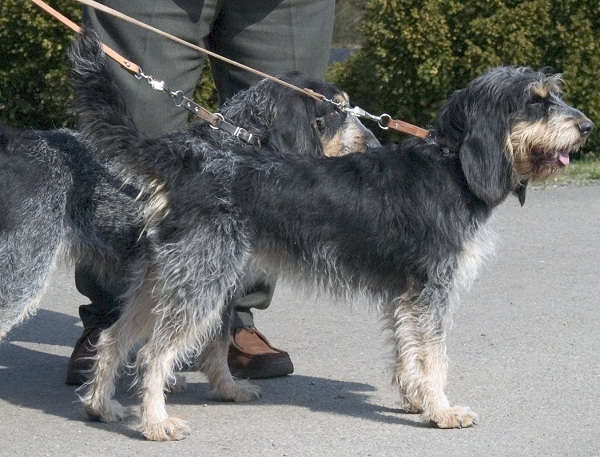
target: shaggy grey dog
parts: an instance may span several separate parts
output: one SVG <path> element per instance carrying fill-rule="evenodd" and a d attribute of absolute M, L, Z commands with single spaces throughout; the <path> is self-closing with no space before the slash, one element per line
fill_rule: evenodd
<path fill-rule="evenodd" d="M 118 160 L 126 175 L 143 181 L 147 197 L 141 208 L 144 231 L 132 264 L 122 317 L 100 336 L 93 376 L 81 398 L 90 417 L 103 421 L 118 420 L 124 409 L 113 399 L 115 377 L 138 343 L 142 344 L 135 361 L 142 398 L 141 431 L 150 440 L 179 440 L 188 434 L 188 424 L 166 412 L 164 389 L 174 381 L 174 368 L 199 354 L 216 398 L 243 402 L 256 397 L 259 389 L 246 382 L 234 383 L 227 366 L 228 333 L 226 323 L 232 298 L 239 294 L 248 278 L 257 275 L 283 276 L 299 284 L 330 293 L 340 299 L 368 301 L 380 311 L 392 332 L 395 358 L 394 380 L 406 411 L 423 414 L 423 419 L 443 429 L 473 426 L 478 416 L 467 407 L 451 405 L 444 392 L 447 371 L 446 338 L 460 289 L 471 282 L 484 258 L 492 251 L 488 222 L 494 209 L 514 192 L 523 204 L 527 183 L 554 175 L 564 169 L 570 153 L 582 146 L 594 126 L 582 113 L 562 102 L 558 78 L 528 69 L 496 68 L 451 95 L 433 122 L 428 139 L 413 138 L 361 154 L 350 154 L 334 159 L 311 154 L 285 154 L 269 148 L 259 150 L 213 133 L 204 125 L 149 140 L 142 139 L 126 115 L 117 91 L 108 75 L 100 49 L 86 37 L 75 44 L 74 67 L 75 105 L 87 140 L 108 160 Z"/>

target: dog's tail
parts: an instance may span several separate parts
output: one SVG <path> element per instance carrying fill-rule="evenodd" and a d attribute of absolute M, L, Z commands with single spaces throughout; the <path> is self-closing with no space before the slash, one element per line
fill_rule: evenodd
<path fill-rule="evenodd" d="M 94 150 L 99 159 L 111 159 L 115 157 L 127 161 L 127 156 L 141 144 L 140 134 L 127 111 L 124 100 L 118 88 L 109 73 L 105 55 L 98 37 L 94 30 L 84 27 L 82 32 L 67 52 L 72 64 L 70 82 L 74 91 L 74 98 L 71 105 L 77 119 L 77 125 L 87 139 L 91 140 L 95 146 Z M 131 164 L 139 166 L 142 164 Z"/>
<path fill-rule="evenodd" d="M 166 183 L 163 177 L 159 172 L 155 162 L 155 150 L 149 147 L 150 140 L 142 138 L 132 119 L 127 112 L 125 102 L 107 67 L 106 57 L 97 34 L 93 30 L 84 27 L 78 39 L 73 43 L 68 52 L 72 65 L 70 81 L 74 91 L 72 107 L 77 118 L 77 125 L 86 139 L 91 143 L 90 148 L 97 159 L 101 161 L 113 161 L 114 165 L 120 169 L 127 179 L 131 178 L 140 191 L 139 197 L 144 196 L 145 201 L 140 217 L 147 221 L 161 217 L 167 212 L 165 195 Z"/>

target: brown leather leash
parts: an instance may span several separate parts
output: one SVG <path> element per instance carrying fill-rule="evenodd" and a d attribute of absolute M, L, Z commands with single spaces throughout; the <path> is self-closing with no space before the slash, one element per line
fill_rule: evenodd
<path fill-rule="evenodd" d="M 341 109 L 360 117 L 376 121 L 381 129 L 389 128 L 425 139 L 430 134 L 427 130 L 400 120 L 395 120 L 386 114 L 375 116 L 358 107 L 353 107 L 328 99 L 323 95 L 306 88 L 300 88 L 294 85 L 195 45 L 142 22 L 132 18 L 93 0 L 77 0 L 78 2 L 146 29 L 178 43 L 196 50 L 204 54 L 215 58 L 302 93 L 316 100 L 329 102 Z M 157 81 L 151 76 L 145 75 L 138 65 L 125 58 L 109 47 L 102 43 L 105 54 L 115 60 L 121 67 L 135 75 L 136 77 L 145 79 L 153 89 L 165 91 L 170 95 L 176 105 L 184 108 L 208 122 L 214 127 L 222 129 L 251 144 L 260 145 L 259 139 L 242 128 L 234 126 L 226 121 L 220 113 L 212 113 L 194 102 L 179 91 L 170 91 L 163 81 Z M 81 28 L 56 10 L 40 0 L 30 0 L 45 11 L 76 32 L 81 34 Z"/>
<path fill-rule="evenodd" d="M 102 43 L 102 47 L 106 55 L 110 56 L 114 60 L 120 64 L 124 69 L 134 74 L 138 74 L 140 71 L 140 67 L 122 56 L 115 51 L 113 49 Z M 56 10 L 40 0 L 30 0 L 39 7 L 53 16 L 61 22 L 66 25 L 77 33 L 81 33 L 81 28 L 76 24 Z"/>
<path fill-rule="evenodd" d="M 381 128 L 390 128 L 394 130 L 412 135 L 421 138 L 427 138 L 429 135 L 429 131 L 420 127 L 414 125 L 400 120 L 390 119 L 385 127 Z"/>

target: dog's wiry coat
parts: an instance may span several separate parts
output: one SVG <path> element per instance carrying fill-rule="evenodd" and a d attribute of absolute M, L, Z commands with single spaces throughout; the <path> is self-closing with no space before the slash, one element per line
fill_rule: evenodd
<path fill-rule="evenodd" d="M 145 255 L 147 240 L 141 236 L 146 225 L 150 226 L 169 209 L 163 183 L 155 180 L 125 177 L 120 173 L 124 166 L 122 158 L 96 160 L 101 156 L 79 133 L 66 129 L 50 131 L 18 130 L 0 126 L 0 322 L 0 341 L 5 338 L 10 329 L 34 312 L 55 261 L 65 256 L 94 271 L 107 288 L 119 290 L 127 287 L 128 280 L 140 266 L 138 260 Z M 356 118 L 324 102 L 317 102 L 272 82 L 263 81 L 237 95 L 223 107 L 222 114 L 226 119 L 258 136 L 265 148 L 281 154 L 341 155 L 379 145 L 376 139 Z M 115 128 L 106 132 L 106 138 L 118 150 L 126 149 L 129 143 L 144 143 L 149 151 L 164 146 L 152 140 L 144 140 L 137 135 L 133 124 L 120 100 L 115 100 L 114 116 Z M 225 150 L 237 147 L 242 142 L 226 133 L 209 128 L 205 122 L 198 122 L 189 136 L 214 148 Z M 298 73 L 284 76 L 290 81 L 337 99 L 347 100 L 347 95 L 333 86 Z M 181 177 L 199 174 L 194 161 L 167 165 L 176 168 Z M 166 268 L 174 262 L 193 264 L 197 259 L 178 257 L 166 248 L 162 254 Z M 221 165 L 226 166 L 231 162 L 217 159 L 202 168 L 206 174 L 218 173 Z M 81 57 L 78 67 L 95 73 L 100 62 Z M 98 42 L 88 35 L 88 58 L 98 51 Z M 198 234 L 191 234 L 190 243 L 199 243 Z M 216 262 L 206 257 L 206 269 Z M 92 109 L 95 105 L 94 100 L 84 100 Z M 226 257 L 235 254 L 224 246 Z M 191 140 L 187 152 L 196 148 Z M 159 174 L 170 170 L 158 168 Z M 232 286 L 225 279 L 224 288 Z M 81 122 L 86 122 L 83 112 Z"/>
<path fill-rule="evenodd" d="M 156 138 L 151 144 L 140 142 L 134 128 L 119 120 L 123 109 L 99 89 L 109 84 L 101 68 L 91 72 L 75 58 L 76 103 L 85 134 L 106 157 L 124 159 L 128 174 L 161 184 L 166 211 L 146 213 L 148 250 L 138 263 L 121 319 L 101 336 L 95 373 L 83 400 L 89 414 L 101 420 L 114 420 L 122 413 L 111 398 L 117 369 L 137 342 L 146 341 L 137 356 L 142 394 L 142 432 L 152 440 L 180 439 L 189 431 L 183 421 L 167 416 L 162 388 L 173 378 L 173 366 L 200 351 L 216 396 L 228 400 L 249 400 L 257 392 L 249 385 L 234 385 L 226 369 L 226 339 L 221 335 L 221 315 L 228 315 L 230 299 L 240 293 L 245 275 L 264 271 L 334 295 L 341 299 L 367 298 L 380 309 L 390 329 L 395 350 L 394 378 L 406 411 L 422 413 L 425 420 L 445 429 L 475 425 L 477 415 L 467 407 L 451 406 L 444 392 L 447 368 L 445 338 L 460 289 L 468 285 L 492 247 L 488 221 L 493 209 L 514 192 L 523 204 L 528 181 L 548 178 L 563 168 L 569 153 L 579 148 L 594 126 L 583 114 L 561 101 L 557 78 L 523 68 L 496 68 L 451 96 L 433 123 L 428 140 L 412 138 L 400 144 L 334 159 L 307 155 L 286 155 L 248 147 L 223 148 L 218 144 L 200 139 L 195 131 Z"/>
<path fill-rule="evenodd" d="M 445 338 L 460 289 L 471 282 L 484 258 L 492 251 L 488 223 L 492 210 L 513 191 L 523 204 L 528 181 L 546 178 L 564 167 L 566 155 L 580 147 L 594 126 L 583 114 L 561 101 L 557 79 L 528 69 L 496 68 L 452 95 L 433 122 L 430 139 L 409 139 L 400 144 L 335 159 L 304 155 L 286 155 L 246 147 L 226 148 L 197 138 L 194 131 L 156 138 L 151 145 L 138 141 L 135 130 L 116 120 L 120 107 L 93 88 L 108 85 L 101 72 L 84 71 L 75 60 L 76 101 L 86 137 L 108 157 L 124 157 L 129 173 L 162 184 L 167 211 L 147 215 L 147 252 L 140 258 L 121 319 L 101 336 L 95 373 L 83 400 L 89 414 L 101 420 L 115 420 L 121 412 L 112 399 L 115 372 L 137 342 L 146 341 L 137 356 L 142 394 L 142 432 L 152 440 L 180 439 L 189 431 L 183 421 L 167 416 L 162 389 L 173 377 L 173 366 L 200 351 L 215 395 L 228 400 L 249 400 L 257 392 L 249 385 L 233 385 L 226 369 L 226 339 L 221 336 L 221 316 L 229 312 L 228 303 L 240 290 L 245 275 L 263 270 L 346 299 L 368 297 L 381 311 L 393 336 L 395 352 L 394 382 L 398 385 L 404 408 L 445 429 L 474 425 L 477 416 L 467 407 L 451 406 L 444 393 L 447 368 Z M 106 132 L 122 126 L 116 142 Z"/>
<path fill-rule="evenodd" d="M 53 266 L 61 253 L 61 247 L 69 248 L 69 253 L 83 262 L 93 262 L 100 276 L 105 276 L 108 270 L 114 279 L 124 276 L 124 265 L 118 259 L 129 257 L 135 249 L 140 230 L 136 220 L 139 204 L 134 202 L 135 191 L 120 180 L 109 164 L 101 165 L 94 160 L 86 143 L 80 135 L 67 129 L 46 132 L 38 131 L 18 131 L 2 127 L 0 134 L 0 267 L 2 274 L 0 285 L 0 341 L 4 338 L 10 329 L 34 311 Z"/>

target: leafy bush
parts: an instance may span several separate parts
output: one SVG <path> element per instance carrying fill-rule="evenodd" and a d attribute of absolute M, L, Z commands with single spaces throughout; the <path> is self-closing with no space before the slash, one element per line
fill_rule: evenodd
<path fill-rule="evenodd" d="M 68 63 L 65 55 L 65 51 L 74 35 L 72 31 L 29 1 L 17 0 L 2 0 L 2 13 L 0 17 L 0 54 L 2 58 L 2 64 L 0 68 L 0 119 L 14 126 L 34 126 L 40 128 L 46 128 L 68 124 L 72 121 L 66 113 L 65 104 L 70 90 L 66 84 Z M 82 8 L 73 0 L 56 0 L 49 3 L 75 22 L 79 22 Z"/>
<path fill-rule="evenodd" d="M 374 113 L 386 113 L 410 122 L 424 125 L 431 121 L 444 99 L 454 90 L 463 86 L 470 80 L 492 67 L 502 65 L 532 66 L 562 73 L 566 82 L 565 93 L 566 100 L 583 111 L 593 120 L 600 122 L 600 7 L 598 0 L 485 0 L 477 2 L 465 2 L 461 0 L 371 0 L 366 4 L 363 28 L 364 41 L 361 48 L 346 63 L 335 66 L 329 76 L 351 94 L 352 102 Z M 598 147 L 600 141 L 595 134 L 589 144 Z"/>

